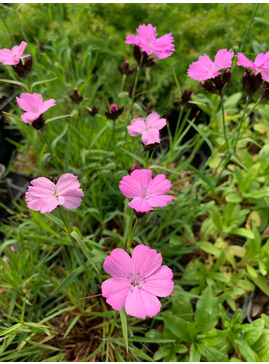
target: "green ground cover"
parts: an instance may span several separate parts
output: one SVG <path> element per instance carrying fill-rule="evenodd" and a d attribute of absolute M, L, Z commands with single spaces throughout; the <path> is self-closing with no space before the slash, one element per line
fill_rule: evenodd
<path fill-rule="evenodd" d="M 257 54 L 269 50 L 269 38 L 265 30 L 269 23 L 268 4 L 242 4 L 12 4 L 0 6 L 0 48 L 10 48 L 24 40 L 33 59 L 33 69 L 26 79 L 15 74 L 10 66 L 1 65 L 0 95 L 3 99 L 12 93 L 35 92 L 56 100 L 56 106 L 46 112 L 45 135 L 22 122 L 20 109 L 14 99 L 4 114 L 5 127 L 23 135 L 20 142 L 8 141 L 16 145 L 17 151 L 8 165 L 7 172 L 14 170 L 36 177 L 56 177 L 69 172 L 77 175 L 85 195 L 81 206 L 75 210 L 62 210 L 69 227 L 63 225 L 57 210 L 44 214 L 28 209 L 24 198 L 17 202 L 14 209 L 6 208 L 11 217 L 0 221 L 0 232 L 5 236 L 0 246 L 0 361 L 269 361 L 269 333 L 269 239 L 268 223 L 269 167 L 269 108 L 267 98 L 258 103 L 260 91 L 246 105 L 246 94 L 241 83 L 243 68 L 232 65 L 232 79 L 224 99 L 224 115 L 226 138 L 223 129 L 223 117 L 219 95 L 206 93 L 199 83 L 186 76 L 189 64 L 205 53 L 213 57 L 219 48 L 241 51 L 253 60 Z M 100 294 L 102 282 L 109 277 L 103 269 L 104 260 L 114 248 L 126 248 L 131 222 L 136 220 L 119 189 L 119 181 L 135 163 L 151 169 L 154 175 L 163 172 L 172 183 L 173 202 L 138 220 L 128 253 L 138 244 L 145 244 L 163 254 L 163 263 L 173 270 L 175 287 L 172 295 L 161 299 L 163 309 L 153 318 L 137 319 L 111 309 Z M 159 36 L 172 32 L 176 50 L 173 56 L 159 61 L 154 67 L 141 69 L 134 105 L 128 91 L 135 78 L 133 74 L 124 79 L 118 71 L 118 66 L 128 59 L 132 68 L 136 66 L 131 47 L 123 42 L 142 23 L 157 26 Z M 125 131 L 132 117 L 144 117 L 150 104 L 163 117 L 168 116 L 168 138 L 164 133 L 160 150 L 150 159 L 150 152 L 144 151 L 140 137 L 133 138 Z M 115 123 L 105 117 L 105 111 L 112 102 L 125 110 Z M 184 110 L 178 101 L 186 88 L 198 91 Z M 76 87 L 84 100 L 78 104 L 73 103 L 69 96 Z M 197 152 L 202 149 L 208 158 L 205 164 L 197 164 Z M 94 118 L 88 112 L 94 105 L 100 110 Z M 175 136 L 170 132 L 178 119 L 179 129 Z"/>

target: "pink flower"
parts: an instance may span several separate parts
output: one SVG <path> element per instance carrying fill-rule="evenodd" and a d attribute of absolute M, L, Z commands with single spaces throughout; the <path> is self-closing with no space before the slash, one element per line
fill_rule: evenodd
<path fill-rule="evenodd" d="M 19 46 L 15 46 L 11 49 L 13 50 L 5 49 L 0 50 L 0 62 L 4 64 L 5 65 L 15 65 L 19 63 L 20 61 L 20 59 L 25 58 L 30 56 L 30 54 L 24 55 L 25 56 L 22 55 L 27 45 L 27 43 L 23 41 L 22 41 L 20 45 Z"/>
<path fill-rule="evenodd" d="M 134 119 L 131 121 L 131 125 L 127 126 L 128 133 L 132 136 L 137 136 L 141 134 L 142 134 L 142 140 L 145 145 L 153 144 L 156 143 L 160 143 L 160 139 L 159 130 L 161 130 L 166 124 L 166 119 L 162 118 L 161 120 L 160 116 L 156 113 L 150 113 L 152 114 L 148 115 L 145 122 L 142 118 Z"/>
<path fill-rule="evenodd" d="M 55 209 L 59 204 L 69 209 L 75 209 L 81 205 L 81 199 L 84 195 L 83 191 L 79 188 L 80 184 L 78 181 L 77 177 L 72 174 L 68 173 L 62 175 L 59 179 L 56 185 L 46 177 L 40 177 L 31 181 L 32 186 L 28 186 L 28 191 L 25 195 L 27 203 L 28 208 L 43 213 L 50 212 Z"/>
<path fill-rule="evenodd" d="M 147 25 L 143 24 L 138 27 L 137 32 L 138 36 L 132 35 L 127 35 L 125 43 L 130 44 L 134 44 L 141 47 L 142 51 L 146 52 L 148 56 L 152 54 L 158 58 L 163 59 L 172 55 L 175 49 L 173 42 L 174 40 L 172 36 L 172 33 L 166 34 L 160 38 L 156 38 L 157 34 L 156 31 L 156 27 L 154 27 L 150 24 Z"/>
<path fill-rule="evenodd" d="M 258 54 L 254 62 L 251 62 L 244 54 L 240 53 L 239 52 L 237 56 L 238 60 L 237 64 L 238 66 L 242 66 L 248 69 L 250 69 L 254 71 L 254 73 L 261 73 L 262 79 L 267 82 L 269 82 L 269 50 L 268 52 L 264 54 L 262 53 Z"/>
<path fill-rule="evenodd" d="M 209 56 L 205 54 L 199 57 L 197 61 L 192 63 L 189 67 L 187 72 L 188 76 L 198 81 L 204 81 L 215 77 L 221 74 L 220 70 L 231 67 L 232 59 L 235 53 L 231 50 L 227 51 L 226 49 L 221 49 L 216 54 L 214 62 L 211 60 Z"/>
<path fill-rule="evenodd" d="M 144 169 L 140 170 L 136 169 L 130 175 L 124 176 L 120 182 L 120 187 L 121 192 L 125 197 L 134 199 L 128 204 L 131 208 L 134 208 L 138 212 L 147 212 L 153 209 L 153 207 L 160 207 L 167 206 L 167 202 L 169 202 L 173 199 L 171 195 L 163 195 L 171 189 L 171 182 L 167 180 L 164 174 L 158 174 L 152 181 L 152 171 L 149 169 Z"/>
<path fill-rule="evenodd" d="M 38 119 L 41 115 L 42 114 L 50 108 L 50 107 L 55 106 L 55 101 L 54 99 L 50 99 L 46 101 L 43 102 L 43 100 L 42 95 L 35 93 L 31 94 L 27 93 L 20 94 L 20 98 L 16 97 L 17 102 L 21 109 L 27 112 L 21 115 L 22 120 L 26 123 L 32 123 L 33 121 Z"/>
<path fill-rule="evenodd" d="M 146 316 L 153 317 L 160 311 L 161 305 L 160 301 L 156 296 L 161 297 L 165 297 L 171 294 L 174 287 L 172 270 L 166 266 L 162 265 L 162 255 L 155 250 L 141 244 L 135 247 L 132 254 L 132 258 L 122 249 L 114 249 L 104 262 L 104 270 L 113 277 L 103 282 L 102 287 L 102 295 L 106 298 L 106 302 L 116 310 L 120 310 L 125 306 L 126 313 L 135 317 L 145 319 Z"/>

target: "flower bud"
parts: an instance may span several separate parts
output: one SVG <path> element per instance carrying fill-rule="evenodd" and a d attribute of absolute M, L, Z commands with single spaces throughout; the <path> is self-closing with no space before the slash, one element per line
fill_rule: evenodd
<path fill-rule="evenodd" d="M 88 112 L 92 117 L 96 117 L 94 116 L 98 113 L 99 109 L 94 106 L 93 105 L 91 112 L 89 109 Z"/>
<path fill-rule="evenodd" d="M 132 74 L 135 70 L 135 68 L 130 68 L 129 65 L 129 61 L 127 60 L 125 61 L 123 66 L 119 65 L 118 64 L 118 69 L 121 74 L 124 75 L 128 76 L 128 75 Z"/>
<path fill-rule="evenodd" d="M 262 85 L 263 82 L 260 73 L 254 74 L 256 73 L 250 73 L 249 71 L 245 71 L 242 78 L 242 83 L 244 88 L 247 93 L 248 101 L 250 101 L 254 93 L 260 89 Z"/>
<path fill-rule="evenodd" d="M 13 70 L 21 77 L 25 77 L 30 71 L 32 68 L 33 60 L 32 62 L 32 57 L 28 57 L 23 64 L 21 60 L 20 60 L 18 64 L 12 66 Z"/>
<path fill-rule="evenodd" d="M 113 104 L 110 105 L 111 112 L 107 111 L 105 111 L 105 114 L 107 118 L 112 120 L 115 121 L 122 113 L 124 109 L 124 107 L 118 108 L 117 105 Z"/>
<path fill-rule="evenodd" d="M 79 95 L 77 88 L 75 88 L 72 94 L 69 94 L 68 96 L 74 103 L 78 104 L 83 100 L 83 96 Z"/>
<path fill-rule="evenodd" d="M 37 130 L 39 130 L 43 133 L 44 131 L 45 121 L 42 114 L 41 114 L 38 119 L 37 119 L 32 122 L 32 126 Z"/>

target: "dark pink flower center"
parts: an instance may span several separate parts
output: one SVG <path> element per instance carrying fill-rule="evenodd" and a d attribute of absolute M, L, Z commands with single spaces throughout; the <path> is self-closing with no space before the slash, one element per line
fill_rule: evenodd
<path fill-rule="evenodd" d="M 38 113 L 38 107 L 34 106 L 33 108 L 33 112 L 36 113 Z"/>

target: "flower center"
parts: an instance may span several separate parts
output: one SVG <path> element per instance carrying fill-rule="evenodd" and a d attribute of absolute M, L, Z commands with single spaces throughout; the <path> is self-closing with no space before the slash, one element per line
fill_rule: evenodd
<path fill-rule="evenodd" d="M 136 287 L 137 288 L 141 289 L 142 287 L 142 283 L 146 283 L 145 277 L 140 275 L 139 271 L 134 277 L 131 271 L 128 277 L 127 277 L 130 283 L 130 285 L 129 289 L 132 293 Z"/>
<path fill-rule="evenodd" d="M 33 108 L 33 112 L 36 113 L 38 112 L 38 108 L 34 106 Z"/>

